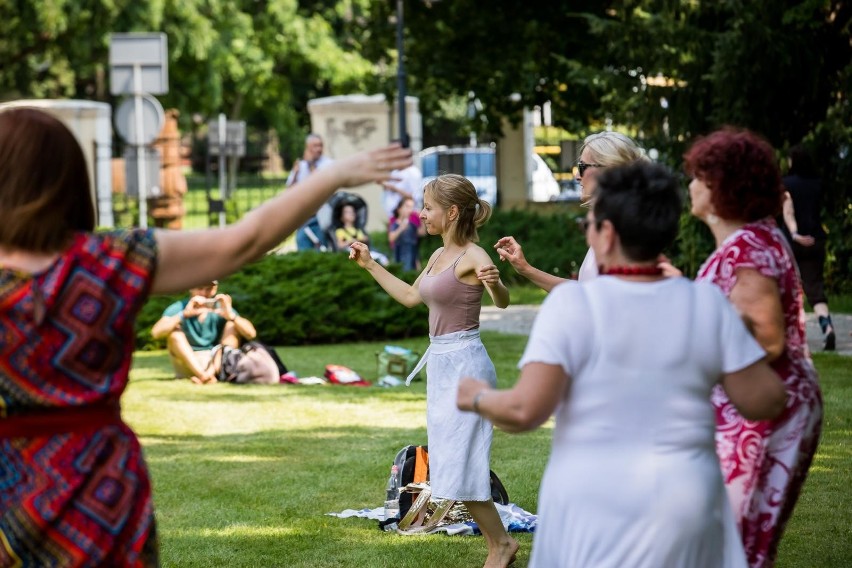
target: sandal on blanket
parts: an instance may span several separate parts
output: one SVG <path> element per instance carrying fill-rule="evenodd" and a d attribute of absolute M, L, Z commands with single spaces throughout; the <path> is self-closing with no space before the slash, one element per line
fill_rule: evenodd
<path fill-rule="evenodd" d="M 424 486 L 419 493 L 417 497 L 404 517 L 398 522 L 398 532 L 403 534 L 412 527 L 420 527 L 425 519 L 428 505 L 431 495 L 431 490 L 429 486 Z"/>
<path fill-rule="evenodd" d="M 435 531 L 447 515 L 457 501 L 450 499 L 442 499 L 436 501 L 436 507 L 426 523 L 420 526 L 407 529 L 403 534 L 427 534 Z"/>

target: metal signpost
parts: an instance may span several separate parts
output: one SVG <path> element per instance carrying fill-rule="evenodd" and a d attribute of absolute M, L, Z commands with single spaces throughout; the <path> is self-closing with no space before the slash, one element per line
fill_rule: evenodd
<path fill-rule="evenodd" d="M 119 127 L 119 133 L 126 126 L 126 140 L 136 147 L 136 179 L 138 187 L 140 227 L 147 228 L 147 192 L 144 162 L 144 147 L 156 138 L 162 125 L 146 123 L 144 107 L 146 94 L 167 94 L 168 87 L 167 36 L 163 33 L 117 33 L 110 35 L 110 90 L 112 95 L 120 95 L 124 94 L 133 96 L 132 110 L 126 110 L 123 124 Z M 159 115 L 162 116 L 162 108 L 154 97 L 147 97 L 148 105 L 159 109 Z M 146 141 L 146 132 L 150 136 L 153 129 L 153 137 Z"/>
<path fill-rule="evenodd" d="M 208 122 L 208 150 L 211 155 L 218 155 L 219 183 L 220 199 L 216 206 L 219 213 L 219 227 L 224 227 L 226 223 L 226 217 L 224 205 L 225 200 L 230 196 L 229 188 L 234 186 L 233 180 L 229 183 L 226 177 L 226 158 L 230 158 L 232 163 L 239 157 L 244 156 L 246 151 L 246 121 L 227 121 L 225 114 L 219 114 L 218 120 Z"/>

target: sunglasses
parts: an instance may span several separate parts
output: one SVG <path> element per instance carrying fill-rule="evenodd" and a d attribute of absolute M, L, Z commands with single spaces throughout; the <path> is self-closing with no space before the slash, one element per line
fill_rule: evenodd
<path fill-rule="evenodd" d="M 582 217 L 582 218 L 578 220 L 578 224 L 579 224 L 584 234 L 588 232 L 589 227 L 597 221 L 591 220 L 586 217 Z"/>
<path fill-rule="evenodd" d="M 587 169 L 591 167 L 601 168 L 606 166 L 599 164 L 592 164 L 586 163 L 581 160 L 577 162 L 577 166 L 580 177 L 582 177 Z"/>

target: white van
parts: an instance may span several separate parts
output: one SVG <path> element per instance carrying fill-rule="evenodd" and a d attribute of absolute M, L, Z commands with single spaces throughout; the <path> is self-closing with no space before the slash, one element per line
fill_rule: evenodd
<path fill-rule="evenodd" d="M 424 184 L 441 174 L 452 173 L 462 175 L 470 180 L 476 188 L 478 196 L 493 206 L 497 203 L 498 193 L 496 174 L 496 151 L 494 147 L 456 147 L 438 146 L 425 149 L 420 153 Z M 540 156 L 533 152 L 531 156 L 533 168 L 532 177 L 532 185 L 529 198 L 535 201 L 551 201 L 560 195 L 560 187 L 551 170 Z"/>
<path fill-rule="evenodd" d="M 438 146 L 422 150 L 420 154 L 424 185 L 439 175 L 450 173 L 461 175 L 467 178 L 476 188 L 478 196 L 493 206 L 497 203 L 497 193 L 495 149 L 491 147 L 462 147 L 452 148 L 445 146 Z"/>
<path fill-rule="evenodd" d="M 532 155 L 532 167 L 533 165 L 531 191 L 530 199 L 534 201 L 550 201 L 556 199 L 560 194 L 561 189 L 551 170 L 540 156 L 533 152 Z"/>

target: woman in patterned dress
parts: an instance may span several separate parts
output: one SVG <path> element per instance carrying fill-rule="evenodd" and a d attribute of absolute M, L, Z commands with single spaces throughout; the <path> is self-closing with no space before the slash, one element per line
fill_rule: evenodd
<path fill-rule="evenodd" d="M 767 354 L 767 360 L 784 381 L 788 395 L 787 409 L 772 421 L 750 421 L 741 417 L 722 390 L 716 387 L 712 397 L 717 419 L 716 444 L 728 493 L 738 522 L 749 562 L 752 567 L 772 567 L 784 527 L 791 514 L 817 448 L 824 409 L 817 375 L 807 348 L 801 287 L 792 254 L 773 218 L 781 211 L 783 195 L 779 169 L 771 145 L 750 131 L 724 128 L 696 141 L 684 156 L 686 170 L 693 178 L 690 184 L 691 212 L 709 227 L 718 246 L 700 269 L 697 280 L 716 283 L 736 307 Z"/>
<path fill-rule="evenodd" d="M 43 111 L 24 108 L 0 112 L 0 567 L 158 566 L 158 551 L 149 478 L 137 437 L 121 419 L 119 399 L 127 384 L 133 346 L 134 320 L 149 294 L 175 293 L 223 277 L 270 250 L 291 233 L 339 187 L 389 180 L 391 170 L 411 164 L 410 151 L 396 146 L 358 154 L 322 170 L 246 215 L 242 220 L 226 228 L 187 232 L 136 229 L 94 234 L 95 216 L 85 159 L 73 134 L 59 121 Z"/>

